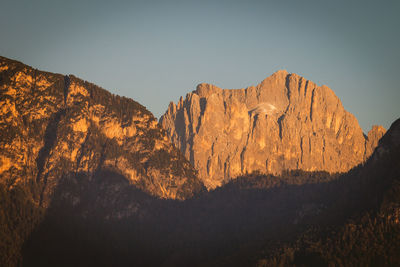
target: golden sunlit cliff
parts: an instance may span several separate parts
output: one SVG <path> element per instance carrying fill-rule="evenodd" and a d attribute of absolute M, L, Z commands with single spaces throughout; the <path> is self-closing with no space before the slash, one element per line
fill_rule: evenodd
<path fill-rule="evenodd" d="M 65 76 L 36 70 L 19 62 L 0 57 L 0 181 L 10 189 L 19 184 L 35 184 L 34 197 L 38 204 L 47 206 L 60 178 L 70 177 L 73 181 L 81 173 L 93 178 L 99 170 L 108 170 L 122 175 L 131 185 L 160 198 L 184 199 L 202 190 L 203 186 L 195 176 L 195 172 L 189 163 L 172 144 L 153 116 L 145 107 L 130 99 L 114 95 L 90 83 L 81 80 L 71 75 Z"/>
<path fill-rule="evenodd" d="M 222 89 L 210 84 L 200 84 L 195 91 L 189 93 L 176 104 L 171 102 L 166 112 L 160 119 L 160 123 L 168 133 L 172 141 L 199 172 L 199 176 L 203 181 L 207 188 L 211 189 L 220 186 L 235 177 L 256 171 L 267 173 L 278 174 L 285 170 L 299 169 L 309 171 L 345 172 L 366 160 L 371 154 L 385 131 L 384 127 L 376 126 L 365 136 L 355 117 L 344 109 L 340 100 L 328 86 L 320 86 L 296 74 L 291 74 L 283 70 L 275 73 L 256 86 L 252 86 L 245 89 Z"/>

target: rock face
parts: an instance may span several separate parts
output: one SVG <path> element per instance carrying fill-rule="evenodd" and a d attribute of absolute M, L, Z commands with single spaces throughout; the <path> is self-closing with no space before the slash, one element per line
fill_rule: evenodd
<path fill-rule="evenodd" d="M 0 181 L 10 189 L 19 184 L 34 184 L 34 197 L 39 204 L 46 206 L 60 179 L 69 177 L 76 182 L 82 174 L 93 178 L 98 173 L 106 170 L 124 177 L 132 185 L 158 197 L 184 199 L 202 190 L 203 184 L 195 177 L 195 172 L 189 163 L 171 143 L 165 133 L 151 113 L 138 103 L 130 99 L 113 95 L 105 90 L 75 77 L 38 71 L 19 62 L 0 57 Z"/>
<path fill-rule="evenodd" d="M 172 141 L 199 172 L 200 177 L 208 189 L 212 189 L 237 176 L 256 171 L 276 174 L 288 169 L 300 169 L 309 171 L 322 170 L 330 172 L 345 172 L 367 159 L 386 130 L 377 125 L 365 137 L 355 117 L 344 109 L 341 102 L 331 89 L 325 86 L 320 86 L 295 74 L 290 74 L 285 71 L 278 71 L 257 85 L 243 89 L 222 89 L 210 84 L 200 84 L 195 91 L 187 94 L 185 99 L 181 98 L 176 105 L 171 102 L 166 112 L 160 119 L 160 123 L 168 133 Z"/>

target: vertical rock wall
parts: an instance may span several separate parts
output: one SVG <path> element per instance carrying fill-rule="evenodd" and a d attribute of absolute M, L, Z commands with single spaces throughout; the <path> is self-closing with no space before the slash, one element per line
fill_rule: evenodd
<path fill-rule="evenodd" d="M 257 171 L 276 174 L 288 169 L 300 169 L 309 171 L 322 170 L 330 172 L 345 172 L 363 161 L 370 155 L 385 131 L 382 127 L 377 126 L 365 137 L 355 117 L 344 109 L 341 102 L 331 89 L 325 86 L 320 86 L 295 74 L 290 74 L 285 71 L 278 71 L 257 85 L 243 89 L 221 89 L 211 84 L 200 84 L 195 91 L 189 93 L 176 104 L 171 102 L 166 112 L 160 119 L 161 125 L 168 133 L 172 141 L 195 167 L 207 188 L 212 189 L 239 175 Z"/>

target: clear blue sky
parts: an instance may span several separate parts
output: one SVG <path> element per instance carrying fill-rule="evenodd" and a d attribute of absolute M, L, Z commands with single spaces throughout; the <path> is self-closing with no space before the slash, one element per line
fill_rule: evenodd
<path fill-rule="evenodd" d="M 256 84 L 277 70 L 282 69 L 299 74 L 319 84 L 325 84 L 334 90 L 341 100 L 345 108 L 357 117 L 364 131 L 368 131 L 373 124 L 380 124 L 387 128 L 400 114 L 400 1 L 353 1 L 349 0 L 311 1 L 288 0 L 272 1 L 199 1 L 83 1 L 62 0 L 34 1 L 2 0 L 0 8 L 0 55 L 19 60 L 34 67 L 48 71 L 75 75 L 99 85 L 113 93 L 130 97 L 144 105 L 159 118 L 165 111 L 170 101 L 176 102 L 180 97 L 193 90 L 199 82 L 213 83 L 223 88 L 241 88 Z"/>

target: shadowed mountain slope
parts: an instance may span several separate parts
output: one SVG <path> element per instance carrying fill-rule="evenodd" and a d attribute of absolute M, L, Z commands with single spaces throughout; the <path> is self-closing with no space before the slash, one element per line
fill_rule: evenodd
<path fill-rule="evenodd" d="M 61 186 L 49 209 L 45 220 L 31 236 L 25 247 L 24 258 L 26 265 L 46 266 L 80 264 L 84 266 L 130 266 L 135 265 L 158 266 L 261 266 L 327 266 L 331 264 L 349 266 L 360 265 L 394 266 L 399 263 L 400 233 L 399 223 L 400 215 L 399 183 L 400 175 L 400 163 L 399 146 L 393 146 L 392 133 L 398 132 L 392 127 L 388 132 L 382 142 L 376 151 L 385 145 L 386 151 L 375 160 L 375 155 L 365 163 L 345 174 L 332 176 L 325 172 L 311 172 L 299 171 L 283 172 L 281 176 L 254 174 L 238 178 L 215 190 L 184 201 L 166 200 L 155 198 L 129 187 L 124 187 L 125 179 L 114 175 L 115 180 L 101 179 L 109 174 L 99 174 L 95 180 L 82 177 L 78 181 L 88 181 L 83 186 L 69 180 Z M 124 207 L 134 206 L 137 211 L 126 216 L 109 216 L 109 205 L 100 199 L 114 199 L 114 212 L 124 213 Z M 64 195 L 85 196 L 80 203 L 74 204 Z M 107 188 L 120 188 L 119 192 L 110 198 Z"/>

